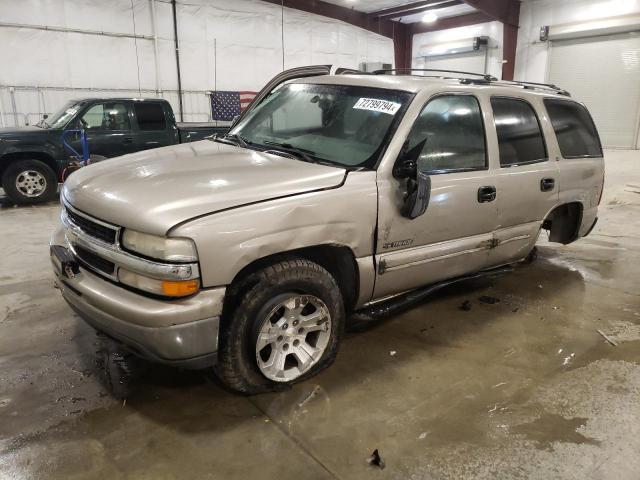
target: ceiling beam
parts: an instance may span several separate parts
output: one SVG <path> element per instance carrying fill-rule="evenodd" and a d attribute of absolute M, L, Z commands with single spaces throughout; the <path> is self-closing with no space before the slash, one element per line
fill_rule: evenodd
<path fill-rule="evenodd" d="M 519 23 L 519 18 L 520 0 L 462 0 L 468 5 L 484 13 L 493 19 L 501 22 L 506 25 L 510 25 L 518 27 Z"/>
<path fill-rule="evenodd" d="M 420 22 L 408 24 L 411 28 L 411 33 L 415 34 L 448 29 L 488 22 L 493 20 L 491 17 L 482 12 L 475 12 L 469 14 L 439 19 L 433 23 L 426 23 Z"/>
<path fill-rule="evenodd" d="M 395 18 L 407 15 L 410 15 L 430 10 L 449 7 L 462 4 L 463 0 L 430 0 L 428 1 L 423 1 L 406 4 L 398 7 L 390 8 L 374 12 L 367 14 L 372 18 Z"/>

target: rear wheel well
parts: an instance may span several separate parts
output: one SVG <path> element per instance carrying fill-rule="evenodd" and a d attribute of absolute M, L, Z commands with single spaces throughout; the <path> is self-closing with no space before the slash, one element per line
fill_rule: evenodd
<path fill-rule="evenodd" d="M 543 222 L 542 227 L 549 231 L 549 241 L 567 244 L 577 240 L 582 221 L 583 209 L 583 205 L 579 202 L 573 202 L 561 205 L 552 210 Z"/>
<path fill-rule="evenodd" d="M 235 277 L 227 289 L 224 302 L 223 313 L 223 318 L 230 318 L 230 314 L 237 306 L 244 293 L 254 286 L 245 280 L 254 272 L 278 262 L 295 258 L 303 258 L 316 263 L 328 271 L 335 279 L 340 289 L 345 305 L 345 310 L 348 312 L 354 309 L 358 297 L 359 281 L 357 264 L 353 253 L 349 247 L 334 245 L 322 245 L 293 250 L 272 255 L 258 259 L 243 268 Z"/>
<path fill-rule="evenodd" d="M 42 152 L 12 152 L 0 157 L 0 179 L 9 165 L 16 161 L 25 160 L 38 160 L 44 163 L 51 168 L 58 180 L 59 180 L 57 164 L 54 158 L 47 154 Z"/>

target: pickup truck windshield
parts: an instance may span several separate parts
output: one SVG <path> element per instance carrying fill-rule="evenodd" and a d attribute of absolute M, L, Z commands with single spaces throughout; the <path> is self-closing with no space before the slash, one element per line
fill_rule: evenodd
<path fill-rule="evenodd" d="M 78 112 L 82 105 L 81 103 L 70 101 L 63 107 L 58 111 L 50 116 L 45 120 L 38 123 L 38 126 L 45 128 L 51 128 L 55 129 L 59 128 L 63 128 L 74 115 Z"/>
<path fill-rule="evenodd" d="M 273 92 L 230 132 L 230 137 L 241 138 L 245 145 L 296 154 L 303 160 L 333 163 L 339 166 L 373 168 L 393 129 L 400 119 L 412 97 L 410 93 L 384 89 L 352 86 L 292 83 L 284 85 Z"/>

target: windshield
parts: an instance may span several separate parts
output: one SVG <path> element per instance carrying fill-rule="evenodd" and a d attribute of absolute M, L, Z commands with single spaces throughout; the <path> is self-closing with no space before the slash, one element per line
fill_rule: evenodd
<path fill-rule="evenodd" d="M 314 161 L 324 161 L 341 166 L 373 168 L 393 127 L 397 124 L 412 96 L 406 92 L 367 87 L 294 83 L 284 85 L 272 93 L 229 133 L 249 145 L 299 154 L 302 159 Z"/>
<path fill-rule="evenodd" d="M 70 101 L 61 109 L 54 114 L 50 116 L 45 120 L 41 120 L 38 125 L 47 128 L 63 128 L 76 113 L 78 112 L 82 105 L 81 103 Z"/>

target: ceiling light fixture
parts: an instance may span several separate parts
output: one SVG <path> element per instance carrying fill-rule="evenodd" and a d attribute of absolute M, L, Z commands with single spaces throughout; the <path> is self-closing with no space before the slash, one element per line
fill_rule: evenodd
<path fill-rule="evenodd" d="M 428 12 L 423 16 L 422 21 L 425 23 L 433 23 L 437 21 L 438 19 L 438 15 L 432 12 Z"/>

